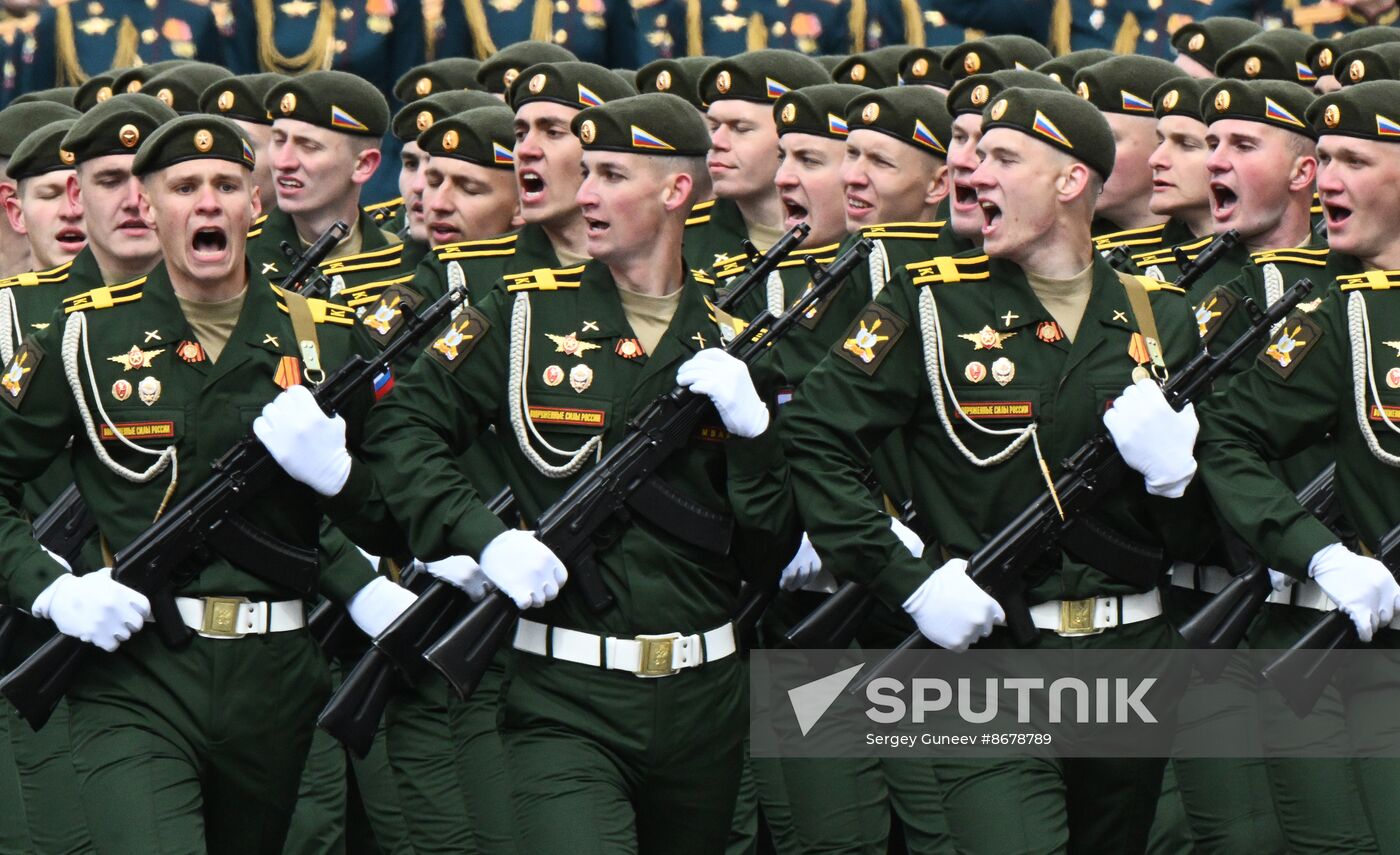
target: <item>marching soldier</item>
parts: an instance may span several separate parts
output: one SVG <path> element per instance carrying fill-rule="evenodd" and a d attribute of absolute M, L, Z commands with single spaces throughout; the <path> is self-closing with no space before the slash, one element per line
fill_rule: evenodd
<path fill-rule="evenodd" d="M 1018 68 L 1033 69 L 1053 58 L 1044 45 L 1026 37 L 1014 35 L 992 35 L 973 41 L 965 42 L 949 49 L 944 53 L 942 61 L 944 70 L 949 73 L 955 82 L 973 74 Z"/>
<path fill-rule="evenodd" d="M 221 66 L 199 62 L 187 62 L 152 77 L 144 82 L 141 91 L 156 98 L 181 115 L 200 112 L 200 98 L 207 88 L 232 78 L 230 72 Z"/>
<path fill-rule="evenodd" d="M 199 108 L 202 112 L 222 116 L 234 122 L 251 141 L 257 160 L 254 169 L 253 177 L 261 211 L 269 211 L 275 206 L 276 196 L 271 167 L 272 119 L 263 105 L 269 89 L 286 80 L 285 76 L 273 72 L 230 77 L 206 88 L 199 98 Z"/>
<path fill-rule="evenodd" d="M 1036 67 L 1034 70 L 1047 76 L 1057 83 L 1067 87 L 1073 86 L 1075 74 L 1085 68 L 1116 56 L 1112 51 L 1096 48 L 1087 48 L 1068 53 L 1057 57 Z"/>
<path fill-rule="evenodd" d="M 942 49 L 924 47 L 907 50 L 900 62 L 899 75 L 904 85 L 925 85 L 941 90 L 945 95 L 954 83 L 954 78 L 942 65 Z"/>
<path fill-rule="evenodd" d="M 0 160 L 8 161 L 13 155 L 16 148 L 28 134 L 54 121 L 76 117 L 76 113 L 59 105 L 41 103 L 37 104 L 12 105 L 0 112 Z M 34 269 L 34 263 L 31 258 L 27 237 L 13 228 L 6 217 L 0 224 L 0 269 L 7 275 Z M 0 182 L 0 204 L 6 204 L 17 192 L 16 182 L 3 178 Z"/>
<path fill-rule="evenodd" d="M 1115 274 L 1095 252 L 1089 234 L 1096 192 L 1114 163 L 1112 132 L 1094 107 L 1071 94 L 1011 88 L 991 99 L 978 149 L 983 161 L 971 178 L 983 213 L 983 253 L 969 252 L 909 266 L 886 287 L 802 385 L 790 409 L 785 437 L 800 509 L 816 548 L 833 569 L 870 586 L 890 607 L 904 609 L 934 643 L 960 651 L 975 642 L 1002 648 L 1012 642 L 993 627 L 1005 620 L 1002 607 L 968 579 L 961 556 L 970 554 L 1045 488 L 1032 457 L 1055 472 L 1062 458 L 1099 430 L 1105 387 L 1126 388 L 1105 420 L 1126 461 L 1146 478 L 1123 487 L 1104 513 L 1104 521 L 1131 540 L 1161 548 L 1153 521 L 1186 515 L 1189 509 L 1149 497 L 1181 497 L 1193 473 L 1194 414 L 1170 410 L 1153 382 L 1132 383 L 1134 369 L 1155 359 L 1180 365 L 1197 346 L 1185 302 L 1169 287 Z M 959 851 L 1143 851 L 1158 798 L 1163 760 L 999 760 L 942 758 L 935 768 Z M 1171 645 L 1152 571 L 1129 581 L 1062 554 L 1060 570 L 1028 593 L 1040 649 L 1166 648 Z M 891 530 L 887 518 L 858 485 L 866 451 L 895 428 L 906 431 L 916 510 L 941 548 L 916 559 Z M 1062 621 L 1061 598 L 1111 601 L 1115 625 Z M 1151 358 L 1136 343 L 1144 328 L 1162 343 L 1166 354 Z M 984 421 L 991 398 L 999 402 L 995 430 Z M 1000 409 L 1009 400 L 1020 418 L 1009 425 Z M 1004 804 L 1018 803 L 1018 822 L 1005 822 Z M 921 337 L 940 336 L 929 350 Z"/>
<path fill-rule="evenodd" d="M 574 62 L 579 60 L 569 49 L 547 42 L 522 41 L 504 47 L 489 59 L 482 62 L 476 73 L 477 81 L 489 92 L 498 96 L 503 101 L 508 101 L 508 92 L 523 70 L 533 65 L 544 63 Z"/>
<path fill-rule="evenodd" d="M 1171 43 L 1176 52 L 1175 64 L 1193 77 L 1208 78 L 1215 76 L 1215 69 L 1218 62 L 1225 53 L 1262 31 L 1262 27 L 1253 21 L 1245 18 L 1223 16 L 1213 17 L 1186 23 L 1173 33 Z"/>
<path fill-rule="evenodd" d="M 1170 80 L 1158 87 L 1153 96 L 1154 114 L 1157 119 L 1156 135 L 1158 144 L 1147 161 L 1152 173 L 1152 193 L 1149 205 L 1154 214 L 1164 215 L 1185 227 L 1188 241 L 1214 233 L 1206 162 L 1210 152 L 1206 141 L 1207 127 L 1203 120 L 1201 101 L 1208 83 L 1197 78 Z"/>
<path fill-rule="evenodd" d="M 1341 56 L 1355 50 L 1376 46 L 1400 40 L 1400 29 L 1388 26 L 1370 26 L 1330 39 L 1319 39 L 1310 46 L 1305 59 L 1317 75 L 1316 91 L 1325 94 L 1339 89 L 1342 84 L 1334 75 L 1334 67 Z"/>

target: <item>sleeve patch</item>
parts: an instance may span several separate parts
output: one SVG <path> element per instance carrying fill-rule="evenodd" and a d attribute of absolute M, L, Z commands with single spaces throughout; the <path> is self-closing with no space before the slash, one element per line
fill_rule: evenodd
<path fill-rule="evenodd" d="M 427 354 L 441 365 L 450 371 L 454 371 L 466 360 L 466 356 L 473 350 L 490 329 L 490 324 L 482 314 L 473 307 L 468 307 L 452 321 L 445 332 L 428 347 Z"/>
<path fill-rule="evenodd" d="M 35 372 L 45 356 L 44 352 L 32 338 L 27 338 L 15 352 L 0 379 L 0 397 L 14 409 L 18 410 L 29 389 Z"/>
<path fill-rule="evenodd" d="M 907 323 L 883 306 L 873 302 L 868 304 L 846 334 L 833 348 L 834 353 L 850 362 L 866 374 L 873 376 L 888 354 L 907 329 Z"/>
<path fill-rule="evenodd" d="M 385 289 L 370 310 L 366 311 L 361 321 L 374 341 L 382 347 L 387 345 L 394 337 L 406 321 L 405 309 L 416 310 L 423 301 L 422 296 L 403 285 L 395 285 Z"/>
<path fill-rule="evenodd" d="M 1274 339 L 1260 355 L 1259 359 L 1282 378 L 1288 379 L 1305 357 L 1315 349 L 1323 334 L 1322 328 L 1304 314 L 1296 313 L 1289 316 L 1279 328 Z"/>
<path fill-rule="evenodd" d="M 1195 317 L 1202 343 L 1208 345 L 1224 324 L 1228 317 L 1232 314 L 1239 302 L 1238 297 L 1228 288 L 1221 286 L 1209 293 L 1195 310 Z"/>

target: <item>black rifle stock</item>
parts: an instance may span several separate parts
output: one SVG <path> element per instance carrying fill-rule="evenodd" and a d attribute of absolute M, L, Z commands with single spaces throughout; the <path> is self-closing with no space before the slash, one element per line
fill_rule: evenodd
<path fill-rule="evenodd" d="M 1014 640 L 1023 646 L 1037 636 L 1024 598 L 1027 573 L 1045 553 L 1061 544 L 1068 527 L 1098 505 L 1131 472 L 1106 431 L 1088 440 L 1064 462 L 1064 472 L 1055 480 L 1053 493 L 1043 493 L 968 559 L 968 577 L 1001 604 Z M 1300 279 L 1274 304 L 1262 311 L 1249 300 L 1245 304 L 1252 317 L 1251 326 L 1217 356 L 1203 348 L 1162 386 L 1168 404 L 1178 411 L 1204 393 L 1240 356 L 1255 352 L 1274 325 L 1285 318 L 1312 289 L 1310 280 Z M 895 658 L 905 650 L 930 648 L 934 645 L 920 632 L 913 633 L 847 691 L 862 694 L 872 680 L 890 673 Z"/>
<path fill-rule="evenodd" d="M 1339 651 L 1357 646 L 1361 643 L 1355 624 L 1344 611 L 1337 609 L 1321 617 L 1292 647 L 1263 669 L 1262 674 L 1282 695 L 1285 701 L 1298 717 L 1306 717 L 1331 681 L 1342 660 Z M 1382 536 L 1376 556 L 1392 574 L 1400 576 L 1400 524 Z"/>
<path fill-rule="evenodd" d="M 325 298 L 329 295 L 330 285 L 329 280 L 319 268 L 334 247 L 349 234 L 349 226 L 343 221 L 337 220 L 303 252 L 298 252 L 290 243 L 283 241 L 279 247 L 292 264 L 282 287 L 296 291 L 307 297 Z"/>
<path fill-rule="evenodd" d="M 1273 591 L 1266 565 L 1256 559 L 1180 626 L 1179 633 L 1189 648 L 1200 650 L 1233 650 L 1242 642 L 1249 626 Z M 1298 501 L 1309 513 L 1331 527 L 1335 524 L 1339 509 L 1334 489 L 1335 463 L 1325 468 L 1297 494 Z M 1203 657 L 1197 662 L 1207 680 L 1216 679 L 1226 663 L 1226 657 Z"/>
<path fill-rule="evenodd" d="M 535 535 L 570 569 L 592 561 L 594 532 L 625 507 L 630 496 L 677 450 L 685 445 L 711 404 L 708 398 L 679 386 L 651 403 L 631 424 L 631 431 L 539 517 Z M 497 590 L 427 651 L 426 657 L 464 698 L 471 694 L 519 613 L 512 601 Z M 873 245 L 869 240 L 860 240 L 824 269 L 809 257 L 807 262 L 812 271 L 812 286 L 779 317 L 764 311 L 724 347 L 727 353 L 750 365 L 800 320 L 805 313 L 835 290 L 856 264 L 867 257 Z M 749 286 L 766 278 L 767 274 L 756 265 L 745 277 Z"/>
<path fill-rule="evenodd" d="M 211 475 L 115 555 L 112 578 L 148 596 L 157 630 L 168 645 L 177 648 L 189 642 L 193 634 L 174 610 L 174 583 L 187 563 L 222 533 L 219 528 L 237 526 L 236 512 L 285 475 L 270 454 L 251 432 L 211 465 Z M 90 648 L 85 642 L 58 633 L 0 682 L 0 692 L 37 731 L 46 722 Z M 408 309 L 406 327 L 399 337 L 373 358 L 357 354 L 344 362 L 314 392 L 316 401 L 326 413 L 336 413 L 386 369 L 393 360 L 444 320 L 464 298 L 460 292 L 451 290 L 420 314 Z"/>

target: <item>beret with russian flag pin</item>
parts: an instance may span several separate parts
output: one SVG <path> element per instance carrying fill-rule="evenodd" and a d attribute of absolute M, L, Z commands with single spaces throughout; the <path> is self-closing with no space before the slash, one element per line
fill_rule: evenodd
<path fill-rule="evenodd" d="M 740 100 L 771 104 L 791 90 L 834 82 L 828 72 L 816 61 L 795 51 L 776 49 L 762 49 L 721 59 L 711 65 L 699 78 L 699 93 L 701 102 L 707 106 L 718 100 Z"/>
<path fill-rule="evenodd" d="M 374 85 L 356 75 L 341 71 L 327 70 L 310 72 L 289 78 L 272 87 L 265 96 L 264 106 L 275 122 L 280 119 L 297 120 L 322 128 L 357 136 L 382 137 L 389 126 L 390 116 L 387 100 Z"/>
<path fill-rule="evenodd" d="M 846 106 L 852 99 L 871 92 L 869 88 L 853 84 L 832 83 L 806 87 L 786 93 L 773 106 L 779 136 L 791 133 L 802 133 L 842 141 L 846 140 L 849 130 L 846 112 Z"/>
<path fill-rule="evenodd" d="M 654 156 L 702 157 L 708 152 L 710 145 L 709 133 L 704 119 L 687 100 L 668 93 L 648 93 L 611 101 L 601 106 L 588 108 L 576 115 L 571 122 L 571 130 L 579 139 L 585 151 L 605 151 Z"/>
<path fill-rule="evenodd" d="M 1068 87 L 1041 72 L 1022 69 L 1004 69 L 995 72 L 972 75 L 959 81 L 949 90 L 946 102 L 949 111 L 953 117 L 971 113 L 982 114 L 994 96 L 1006 89 L 1015 88 L 1042 89 L 1050 91 L 1069 92 Z"/>
<path fill-rule="evenodd" d="M 1200 107 L 1204 123 L 1208 125 L 1224 119 L 1235 119 L 1261 123 L 1281 128 L 1314 139 L 1313 127 L 1306 122 L 1306 111 L 1314 99 L 1312 93 L 1294 84 L 1276 80 L 1221 80 L 1207 89 L 1201 99 Z"/>
<path fill-rule="evenodd" d="M 894 87 L 865 91 L 846 105 L 846 121 L 851 131 L 872 130 L 888 135 L 920 151 L 938 158 L 946 159 L 953 119 L 948 110 L 947 99 L 938 91 L 928 87 L 915 86 L 911 87 Z"/>
<path fill-rule="evenodd" d="M 229 162 L 251 171 L 255 165 L 256 157 L 247 133 L 230 119 L 207 114 L 196 113 L 168 120 L 142 141 L 131 166 L 132 175 L 143 177 L 179 163 L 195 160 L 219 160 Z"/>
<path fill-rule="evenodd" d="M 1319 76 L 1334 76 L 1338 59 L 1344 54 L 1356 49 L 1400 41 L 1400 29 L 1384 25 L 1372 25 L 1330 38 L 1317 39 L 1308 49 L 1304 59 Z"/>
<path fill-rule="evenodd" d="M 510 170 L 514 168 L 514 112 L 499 102 L 493 106 L 480 106 L 442 118 L 433 124 L 417 138 L 418 146 L 431 157 L 454 158 L 489 168 Z"/>
<path fill-rule="evenodd" d="M 635 88 L 621 77 L 603 66 L 580 61 L 562 61 L 536 64 L 523 69 L 508 91 L 507 102 L 517 111 L 525 104 L 538 101 L 550 102 L 577 109 L 584 109 L 636 94 Z"/>
<path fill-rule="evenodd" d="M 1273 80 L 1288 81 L 1310 89 L 1317 83 L 1317 74 L 1307 62 L 1307 53 L 1314 41 L 1312 37 L 1297 30 L 1280 28 L 1259 33 L 1224 53 L 1217 62 L 1214 70 L 1217 77 L 1241 80 Z"/>
<path fill-rule="evenodd" d="M 1107 179 L 1112 173 L 1116 149 L 1113 134 L 1104 115 L 1089 102 L 1072 93 L 1014 87 L 1003 91 L 991 101 L 983 116 L 983 138 L 999 127 L 1015 130 L 1067 154 L 1095 170 L 1102 178 Z"/>
<path fill-rule="evenodd" d="M 1305 113 L 1317 136 L 1338 135 L 1390 143 L 1400 143 L 1400 81 L 1388 80 L 1377 80 L 1352 85 L 1316 99 Z"/>
<path fill-rule="evenodd" d="M 1144 118 L 1155 121 L 1153 95 L 1160 85 L 1168 81 L 1189 77 L 1183 70 L 1169 62 L 1152 57 L 1135 55 L 1121 55 L 1088 66 L 1075 73 L 1072 90 L 1103 112 Z"/>

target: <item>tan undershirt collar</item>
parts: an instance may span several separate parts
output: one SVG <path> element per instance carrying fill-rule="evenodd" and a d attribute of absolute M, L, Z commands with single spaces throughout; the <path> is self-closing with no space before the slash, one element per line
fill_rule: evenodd
<path fill-rule="evenodd" d="M 215 302 L 192 301 L 176 295 L 179 306 L 186 320 L 211 362 L 216 362 L 235 328 L 248 292 L 246 287 L 238 295 L 227 300 Z"/>
<path fill-rule="evenodd" d="M 672 293 L 664 296 L 655 296 L 642 294 L 618 287 L 617 291 L 625 316 L 642 345 L 644 352 L 649 355 L 653 353 L 677 310 L 683 289 L 679 288 Z"/>
<path fill-rule="evenodd" d="M 1093 266 L 1092 261 L 1084 270 L 1068 278 L 1050 278 L 1027 273 L 1026 277 L 1029 286 L 1071 342 L 1076 336 L 1091 294 L 1093 279 Z"/>

